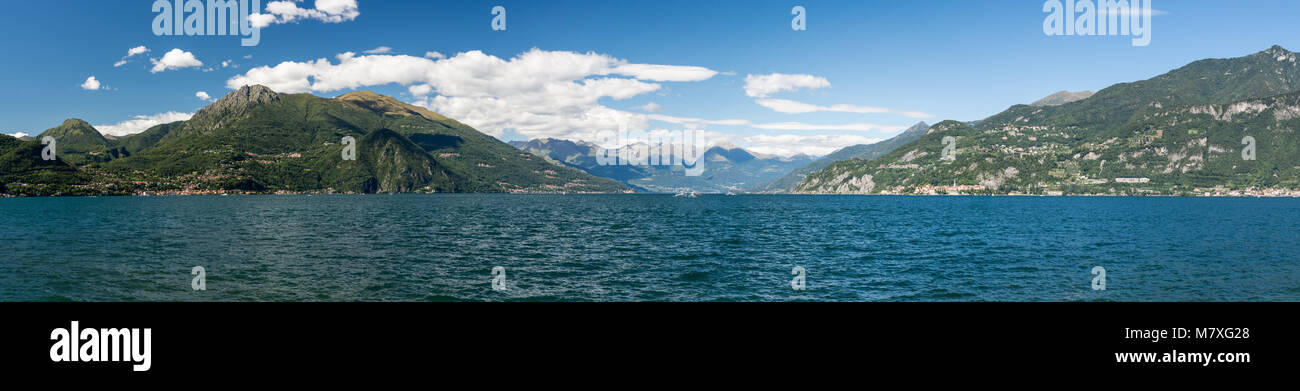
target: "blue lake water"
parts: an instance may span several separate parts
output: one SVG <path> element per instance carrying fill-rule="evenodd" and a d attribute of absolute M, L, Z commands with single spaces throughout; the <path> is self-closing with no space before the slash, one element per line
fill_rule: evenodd
<path fill-rule="evenodd" d="M 794 196 L 790 195 L 706 196 L 692 199 L 658 195 L 313 195 L 198 197 L 0 198 L 0 301 L 421 301 L 440 300 L 650 301 L 1300 301 L 1300 199 L 1223 198 Z M 205 267 L 207 291 L 191 290 L 192 267 Z M 1106 268 L 1106 290 L 1092 290 L 1094 265 Z M 806 269 L 806 290 L 792 290 L 793 267 Z M 505 268 L 505 291 L 492 290 L 493 267 Z"/>

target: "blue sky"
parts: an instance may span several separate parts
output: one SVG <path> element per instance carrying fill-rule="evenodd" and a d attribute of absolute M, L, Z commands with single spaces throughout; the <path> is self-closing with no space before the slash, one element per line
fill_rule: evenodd
<path fill-rule="evenodd" d="M 1300 51 L 1300 29 L 1290 16 L 1300 13 L 1300 2 L 1289 0 L 1214 1 L 1206 0 L 1154 0 L 1151 45 L 1135 48 L 1127 36 L 1048 36 L 1043 33 L 1044 1 L 868 1 L 444 1 L 308 0 L 289 4 L 302 10 L 350 10 L 350 14 L 323 13 L 262 28 L 260 45 L 242 48 L 236 36 L 154 36 L 152 0 L 116 1 L 9 1 L 0 23 L 4 95 L 0 93 L 0 132 L 36 134 L 73 117 L 123 133 L 155 119 L 186 115 L 209 103 L 195 96 L 201 90 L 216 99 L 230 91 L 231 79 L 291 83 L 296 75 L 313 86 L 305 91 L 330 98 L 353 90 L 370 90 L 427 106 L 507 140 L 543 137 L 586 138 L 620 120 L 650 128 L 706 127 L 719 140 L 766 153 L 824 153 L 849 144 L 889 137 L 916 121 L 976 120 L 1060 90 L 1098 90 L 1112 84 L 1149 78 L 1198 59 L 1247 55 L 1277 45 Z M 811 76 L 811 87 L 747 95 L 746 77 L 774 74 Z M 154 71 L 154 62 L 176 48 L 204 65 Z M 775 103 L 849 107 L 857 112 L 781 112 L 769 107 Z M 608 69 L 623 64 L 667 65 L 670 77 Z M 326 82 L 289 71 L 325 58 L 316 70 L 332 75 Z M 807 9 L 807 31 L 791 30 L 791 8 L 799 4 Z M 492 6 L 506 7 L 506 31 L 491 30 Z M 352 51 L 351 61 L 375 57 L 345 69 L 338 54 Z M 115 68 L 131 47 L 150 49 Z M 93 91 L 82 87 L 90 75 L 101 85 Z M 606 62 L 605 71 L 591 71 L 589 61 Z M 249 70 L 289 63 L 253 76 Z M 507 64 L 531 51 L 533 61 Z M 594 87 L 594 79 L 613 79 L 607 87 Z M 392 48 L 387 53 L 363 53 L 379 47 Z M 431 50 L 449 58 L 425 58 Z M 429 85 L 417 95 L 410 86 Z M 797 78 L 777 78 L 776 84 Z"/>

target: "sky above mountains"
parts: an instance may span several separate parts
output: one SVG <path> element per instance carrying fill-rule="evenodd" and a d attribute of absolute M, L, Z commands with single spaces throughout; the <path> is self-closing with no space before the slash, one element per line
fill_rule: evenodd
<path fill-rule="evenodd" d="M 330 97 L 357 90 L 371 90 L 438 111 L 506 141 L 546 137 L 591 140 L 601 130 L 704 128 L 714 142 L 738 145 L 759 153 L 823 155 L 841 147 L 889 138 L 918 121 L 976 120 L 1062 90 L 1099 90 L 1111 84 L 1146 79 L 1202 58 L 1237 57 L 1278 45 L 1294 50 L 1300 47 L 1300 29 L 1288 18 L 1300 9 L 1294 0 L 1211 1 L 1205 0 L 1155 0 L 1150 45 L 1137 48 L 1124 36 L 1049 36 L 1043 33 L 1045 14 L 1042 0 L 977 2 L 959 1 L 383 1 L 349 0 L 264 1 L 255 23 L 263 26 L 258 46 L 244 47 L 237 36 L 156 36 L 151 0 L 12 2 L 0 20 L 4 94 L 0 94 L 0 133 L 35 134 L 76 116 L 110 135 L 126 135 L 155 124 L 179 120 L 243 84 L 264 84 L 282 93 L 308 93 Z M 805 8 L 806 31 L 792 30 L 793 6 Z M 495 6 L 505 7 L 504 30 L 493 30 Z"/>

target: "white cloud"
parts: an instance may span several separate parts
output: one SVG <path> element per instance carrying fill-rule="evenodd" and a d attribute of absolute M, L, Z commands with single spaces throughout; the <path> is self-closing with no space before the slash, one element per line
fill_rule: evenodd
<path fill-rule="evenodd" d="M 122 57 L 118 62 L 114 63 L 113 67 L 119 67 L 126 64 L 128 59 L 137 55 L 149 52 L 150 51 L 147 47 L 142 45 L 137 47 L 129 48 L 126 56 Z"/>
<path fill-rule="evenodd" d="M 226 68 L 231 66 L 234 65 L 233 61 L 228 59 L 221 62 L 221 66 L 222 68 Z"/>
<path fill-rule="evenodd" d="M 195 93 L 195 95 L 198 99 L 205 101 L 211 101 L 212 99 L 210 95 L 207 92 L 203 91 L 199 91 Z"/>
<path fill-rule="evenodd" d="M 339 23 L 353 20 L 360 15 L 356 0 L 315 0 L 315 8 L 301 8 L 292 1 L 273 1 L 267 4 L 265 8 L 266 13 L 262 13 L 249 15 L 249 20 L 252 25 L 259 28 L 266 27 L 272 24 L 280 24 L 294 22 L 301 20 L 315 20 L 327 23 Z"/>
<path fill-rule="evenodd" d="M 87 90 L 99 90 L 101 87 L 101 83 L 97 80 L 95 76 L 89 76 L 80 86 L 81 88 Z"/>
<path fill-rule="evenodd" d="M 710 125 L 733 126 L 746 126 L 764 130 L 803 131 L 851 131 L 874 132 L 896 132 L 906 129 L 906 126 L 884 125 L 869 123 L 830 124 L 812 124 L 800 122 L 758 123 L 743 119 L 708 120 L 695 118 L 679 117 L 655 114 L 648 114 L 647 119 L 682 125 Z"/>
<path fill-rule="evenodd" d="M 864 114 L 894 114 L 917 119 L 931 118 L 935 115 L 917 111 L 903 111 L 880 107 L 839 104 L 828 106 L 821 106 L 795 101 L 780 99 L 759 99 L 754 102 L 778 112 L 784 113 L 797 114 L 817 112 L 840 112 Z"/>
<path fill-rule="evenodd" d="M 168 52 L 160 59 L 150 59 L 154 65 L 150 72 L 155 73 L 189 67 L 198 67 L 204 64 L 195 57 L 192 52 L 183 51 L 179 49 L 173 49 Z"/>
<path fill-rule="evenodd" d="M 335 63 L 323 58 L 306 62 L 284 62 L 274 66 L 256 67 L 227 81 L 227 87 L 233 89 L 246 85 L 261 84 L 280 92 L 293 93 L 312 92 L 321 93 L 392 84 L 406 86 L 409 92 L 418 98 L 414 103 L 456 119 L 494 136 L 503 136 L 507 128 L 529 137 L 563 137 L 593 139 L 596 131 L 617 129 L 624 122 L 634 129 L 643 129 L 649 122 L 643 115 L 611 109 L 598 102 L 603 99 L 621 100 L 660 90 L 662 81 L 696 81 L 710 78 L 717 73 L 704 67 L 647 64 L 635 64 L 603 54 L 532 49 L 507 60 L 477 51 L 464 52 L 448 58 L 438 59 L 399 55 L 357 55 L 348 52 L 338 55 Z"/>
<path fill-rule="evenodd" d="M 139 133 L 144 131 L 151 127 L 162 124 L 186 120 L 192 117 L 192 113 L 169 112 L 150 115 L 139 115 L 135 116 L 131 119 L 114 124 L 108 125 L 95 125 L 94 127 L 102 133 L 106 135 L 119 136 L 124 136 Z"/>
<path fill-rule="evenodd" d="M 13 137 L 20 138 L 29 137 L 30 135 L 26 133 L 22 132 L 16 132 L 12 134 Z"/>
<path fill-rule="evenodd" d="M 650 102 L 644 105 L 636 107 L 638 109 L 645 112 L 652 113 L 656 113 L 662 111 L 662 106 L 653 102 Z"/>
<path fill-rule="evenodd" d="M 443 59 L 447 57 L 443 54 L 439 52 L 435 51 L 429 51 L 425 53 L 425 57 L 427 58 L 436 59 Z"/>
<path fill-rule="evenodd" d="M 747 136 L 740 139 L 745 144 L 745 149 L 758 153 L 785 156 L 790 156 L 798 154 L 805 154 L 815 156 L 824 156 L 847 146 L 863 144 L 872 144 L 883 140 L 879 138 L 874 138 L 857 135 L 799 135 L 783 134 L 781 135 L 761 135 Z"/>
<path fill-rule="evenodd" d="M 132 48 L 128 49 L 128 53 L 127 53 L 126 57 L 130 57 L 141 54 L 149 52 L 149 50 L 146 46 L 139 46 Z"/>
<path fill-rule="evenodd" d="M 828 80 L 824 78 L 805 74 L 785 74 L 774 73 L 766 75 L 746 75 L 744 89 L 747 96 L 762 98 L 772 94 L 784 91 L 792 91 L 800 89 L 814 89 L 827 88 L 831 86 Z"/>
<path fill-rule="evenodd" d="M 253 55 L 251 54 L 249 54 L 242 57 L 245 59 L 252 59 L 253 57 Z"/>
<path fill-rule="evenodd" d="M 423 97 L 428 95 L 433 92 L 433 87 L 427 84 L 419 84 L 408 87 L 408 92 L 412 95 L 418 97 Z"/>
<path fill-rule="evenodd" d="M 734 126 L 751 126 L 753 123 L 747 120 L 741 119 L 708 120 L 704 119 L 684 117 L 679 117 L 655 114 L 646 115 L 647 119 L 675 124 L 686 125 L 711 125 Z"/>
<path fill-rule="evenodd" d="M 799 122 L 781 122 L 779 123 L 770 123 L 754 124 L 750 126 L 760 129 L 769 130 L 804 131 L 852 131 L 875 132 L 897 132 L 906 129 L 906 126 L 883 125 L 871 123 L 827 124 L 811 124 Z"/>
<path fill-rule="evenodd" d="M 719 73 L 704 67 L 643 64 L 623 64 L 615 68 L 612 73 L 629 76 L 644 80 L 678 82 L 689 82 L 706 80 Z"/>
<path fill-rule="evenodd" d="M 392 48 L 385 46 L 380 46 L 373 49 L 363 51 L 363 53 L 368 54 L 386 54 L 392 52 Z"/>

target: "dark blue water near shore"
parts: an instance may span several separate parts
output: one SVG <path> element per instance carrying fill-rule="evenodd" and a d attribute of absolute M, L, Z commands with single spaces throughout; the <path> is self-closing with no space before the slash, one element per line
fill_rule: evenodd
<path fill-rule="evenodd" d="M 293 195 L 289 196 L 47 198 L 0 198 L 0 301 L 360 301 L 497 300 L 587 301 L 799 301 L 1300 301 L 1300 199 L 787 196 L 706 196 L 694 199 L 657 195 Z M 195 265 L 207 268 L 207 291 L 191 291 L 191 270 Z M 1093 291 L 1090 269 L 1102 265 L 1107 271 L 1106 291 Z M 792 267 L 807 269 L 807 291 L 791 290 Z M 505 267 L 507 291 L 491 290 L 492 267 Z"/>

